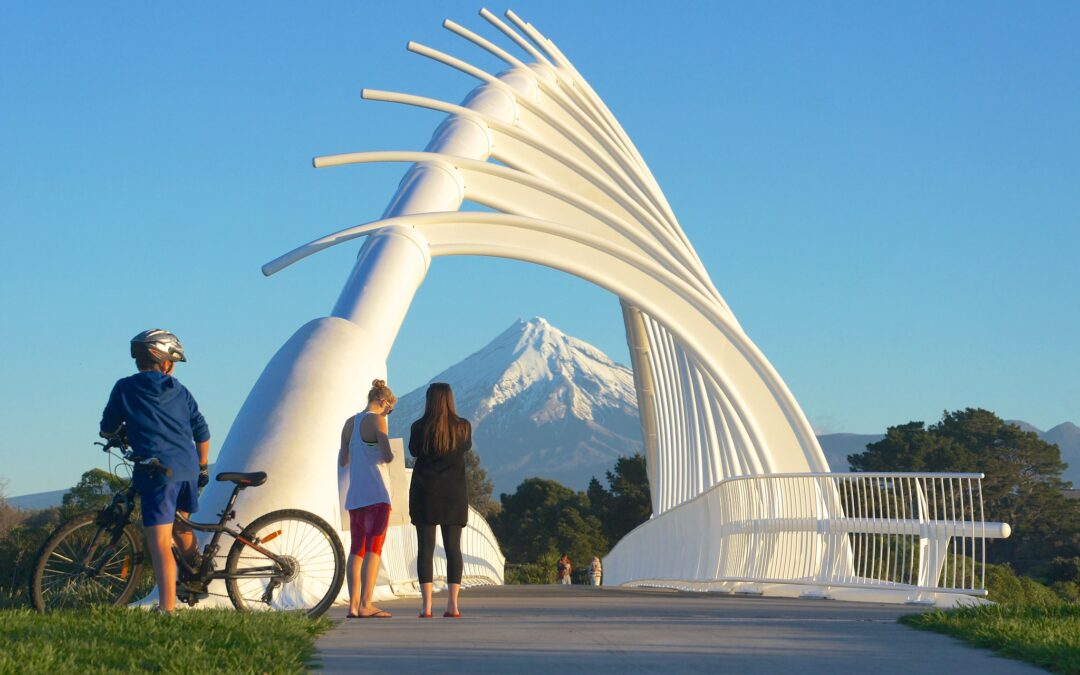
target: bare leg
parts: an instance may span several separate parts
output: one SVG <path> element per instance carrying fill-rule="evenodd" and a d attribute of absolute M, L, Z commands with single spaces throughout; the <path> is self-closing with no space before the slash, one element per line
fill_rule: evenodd
<path fill-rule="evenodd" d="M 361 573 L 362 559 L 358 556 L 354 554 L 349 554 L 347 561 L 347 570 L 346 577 L 348 585 L 349 599 L 349 613 L 353 615 L 357 615 L 361 601 Z"/>
<path fill-rule="evenodd" d="M 173 523 L 168 523 L 161 525 L 144 527 L 146 534 L 159 596 L 159 606 L 161 610 L 168 612 L 174 611 L 176 606 L 176 579 L 177 575 L 176 562 L 172 555 L 173 535 Z"/>
<path fill-rule="evenodd" d="M 421 584 L 422 598 L 422 604 L 421 613 L 425 615 L 431 614 L 432 608 L 432 594 L 433 584 L 429 582 Z"/>
<path fill-rule="evenodd" d="M 368 551 L 363 560 L 361 575 L 361 587 L 360 608 L 354 613 L 366 616 L 384 611 L 372 604 L 373 591 L 376 583 L 382 555 Z"/>
<path fill-rule="evenodd" d="M 461 585 L 458 583 L 448 583 L 449 593 L 447 607 L 447 612 L 451 614 L 459 614 L 458 598 Z"/>
<path fill-rule="evenodd" d="M 185 525 L 179 522 L 175 522 L 173 528 L 173 535 L 179 551 L 186 561 L 190 563 L 194 562 L 198 554 L 197 541 L 193 531 Z M 190 514 L 186 512 L 178 511 L 177 514 L 187 518 Z"/>

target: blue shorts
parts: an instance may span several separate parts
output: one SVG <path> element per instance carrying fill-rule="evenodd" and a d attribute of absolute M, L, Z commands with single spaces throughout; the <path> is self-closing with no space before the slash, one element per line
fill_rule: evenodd
<path fill-rule="evenodd" d="M 196 481 L 178 481 L 148 488 L 139 492 L 141 503 L 143 525 L 148 527 L 174 523 L 177 510 L 192 513 L 198 511 L 198 490 Z"/>

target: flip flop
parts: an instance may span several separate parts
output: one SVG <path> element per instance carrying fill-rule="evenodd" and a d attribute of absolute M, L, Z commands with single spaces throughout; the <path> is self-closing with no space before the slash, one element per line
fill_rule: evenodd
<path fill-rule="evenodd" d="M 367 615 L 351 614 L 347 614 L 346 618 L 351 619 L 359 619 L 382 618 L 391 618 L 392 614 L 383 610 L 378 610 L 377 612 Z"/>
<path fill-rule="evenodd" d="M 428 612 L 429 613 L 420 613 L 417 617 L 423 619 L 432 618 L 432 613 Z"/>
<path fill-rule="evenodd" d="M 445 611 L 443 615 L 444 618 L 461 618 L 461 616 L 460 612 L 454 613 L 450 613 L 449 611 Z"/>

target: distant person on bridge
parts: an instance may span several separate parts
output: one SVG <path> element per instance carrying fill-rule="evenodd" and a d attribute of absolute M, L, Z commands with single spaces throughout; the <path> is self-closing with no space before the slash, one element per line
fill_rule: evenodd
<path fill-rule="evenodd" d="M 338 464 L 342 467 L 349 467 L 349 485 L 344 507 L 349 511 L 351 541 L 346 574 L 349 590 L 349 618 L 391 618 L 390 613 L 375 606 L 371 601 L 381 561 L 381 553 L 387 532 L 391 503 L 388 465 L 393 459 L 393 453 L 388 440 L 386 416 L 392 412 L 397 399 L 384 380 L 375 379 L 368 394 L 368 403 L 365 409 L 347 420 L 342 430 Z"/>
<path fill-rule="evenodd" d="M 562 585 L 570 585 L 571 583 L 572 565 L 568 555 L 564 554 L 557 562 L 557 575 L 558 583 Z"/>
<path fill-rule="evenodd" d="M 594 556 L 594 557 L 590 566 L 590 575 L 593 586 L 600 586 L 602 574 L 602 567 L 600 559 Z"/>
<path fill-rule="evenodd" d="M 423 416 L 412 424 L 409 445 L 410 452 L 416 459 L 411 480 L 409 501 L 411 520 L 416 528 L 418 541 L 417 574 L 422 592 L 421 618 L 431 618 L 432 611 L 433 558 L 436 538 L 435 525 L 440 526 L 447 560 L 447 580 L 449 595 L 444 618 L 460 618 L 458 599 L 463 571 L 463 561 L 460 544 L 463 527 L 468 523 L 468 499 L 465 469 L 465 455 L 472 447 L 470 422 L 457 414 L 450 384 L 433 382 L 428 388 Z"/>
<path fill-rule="evenodd" d="M 198 511 L 198 491 L 208 483 L 209 428 L 193 396 L 172 374 L 176 363 L 186 361 L 183 346 L 175 335 L 160 328 L 141 332 L 130 341 L 130 353 L 139 372 L 118 381 L 112 389 L 100 423 L 100 434 L 104 437 L 114 436 L 124 426 L 132 449 L 141 461 L 155 459 L 169 472 L 148 470 L 145 463 L 136 462 L 132 480 L 140 498 L 143 522 L 158 590 L 158 610 L 171 615 L 176 605 L 177 564 L 172 553 L 174 538 L 180 553 L 190 560 L 199 557 L 195 537 L 190 529 L 175 523 L 178 511 L 185 516 Z"/>

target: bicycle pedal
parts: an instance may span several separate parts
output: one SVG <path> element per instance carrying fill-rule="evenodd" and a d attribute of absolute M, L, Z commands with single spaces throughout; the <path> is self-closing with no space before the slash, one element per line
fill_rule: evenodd
<path fill-rule="evenodd" d="M 209 594 L 205 588 L 192 588 L 182 583 L 178 583 L 176 587 L 176 593 L 177 599 L 192 604 L 200 600 L 208 598 Z"/>

